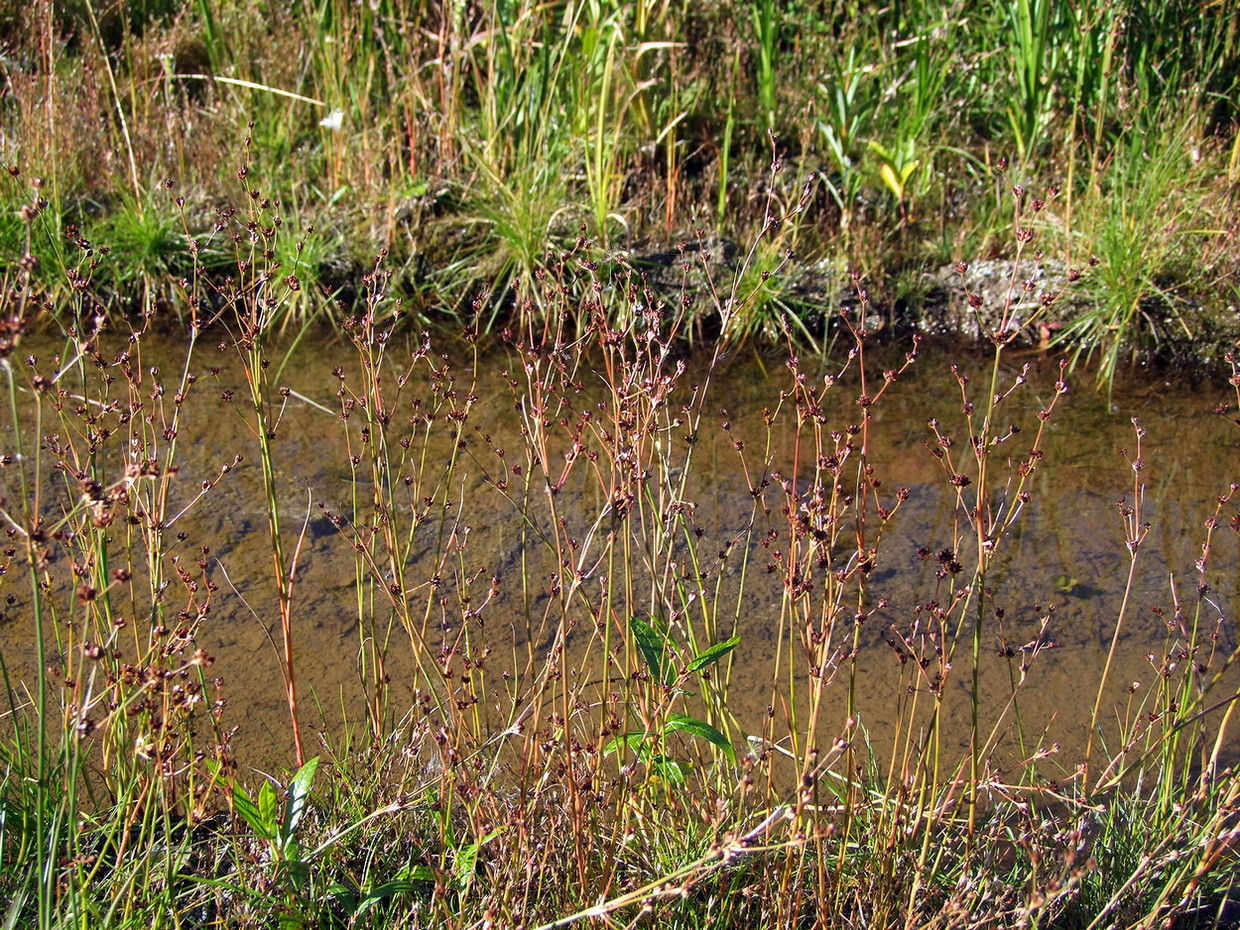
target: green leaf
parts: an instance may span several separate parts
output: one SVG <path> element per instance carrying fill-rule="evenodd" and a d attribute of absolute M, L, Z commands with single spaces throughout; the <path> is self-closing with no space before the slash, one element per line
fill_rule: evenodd
<path fill-rule="evenodd" d="M 0 926 L 5 930 L 14 930 L 18 926 L 18 922 L 22 917 L 24 908 L 29 896 L 29 890 L 24 886 L 13 895 L 3 922 Z"/>
<path fill-rule="evenodd" d="M 292 857 L 296 855 L 295 851 L 291 857 L 283 862 L 282 872 L 286 875 L 291 886 L 298 891 L 304 888 L 309 880 L 310 868 L 308 863 Z"/>
<path fill-rule="evenodd" d="M 307 806 L 313 782 L 320 759 L 316 756 L 304 764 L 293 777 L 288 790 L 289 796 L 285 818 L 281 829 L 286 838 L 291 837 L 298 825 Z"/>
<path fill-rule="evenodd" d="M 357 915 L 359 906 L 357 896 L 352 889 L 343 884 L 337 882 L 331 884 L 327 889 L 327 894 L 338 902 L 347 914 L 353 916 Z"/>
<path fill-rule="evenodd" d="M 642 732 L 629 732 L 616 737 L 608 742 L 604 748 L 604 756 L 608 755 L 624 747 L 635 753 L 639 753 L 646 734 Z"/>
<path fill-rule="evenodd" d="M 425 865 L 410 865 L 401 870 L 398 874 L 401 880 L 409 882 L 436 883 L 436 874 L 432 867 Z"/>
<path fill-rule="evenodd" d="M 257 804 L 260 818 L 268 837 L 274 837 L 279 824 L 277 817 L 277 797 L 274 785 L 269 781 L 265 781 L 259 791 Z"/>
<path fill-rule="evenodd" d="M 663 778 L 667 782 L 676 787 L 682 787 L 685 783 L 686 778 L 684 766 L 675 760 L 665 755 L 659 754 L 651 758 L 650 765 L 656 775 Z"/>
<path fill-rule="evenodd" d="M 669 686 L 673 680 L 670 668 L 665 667 L 664 661 L 670 650 L 670 645 L 663 634 L 634 615 L 630 620 L 630 627 L 654 680 Z"/>
<path fill-rule="evenodd" d="M 420 885 L 409 881 L 394 880 L 375 887 L 365 892 L 363 898 L 357 906 L 354 912 L 354 917 L 360 917 L 377 905 L 389 898 L 401 894 L 410 894 L 421 890 Z M 428 880 L 433 881 L 433 877 Z M 428 868 L 424 866 L 420 868 Z"/>
<path fill-rule="evenodd" d="M 896 160 L 894 152 L 890 150 L 875 140 L 869 140 L 868 144 L 872 151 L 879 155 L 880 159 L 887 164 L 892 164 Z"/>
<path fill-rule="evenodd" d="M 721 732 L 709 723 L 678 713 L 670 713 L 664 727 L 664 732 L 684 731 L 710 742 L 719 747 L 735 762 L 735 751 L 729 739 Z"/>
<path fill-rule="evenodd" d="M 239 786 L 234 786 L 233 795 L 233 809 L 238 813 L 262 840 L 271 841 L 274 836 L 274 832 L 263 819 L 260 809 Z"/>
<path fill-rule="evenodd" d="M 363 916 L 370 910 L 387 899 L 399 895 L 426 891 L 425 883 L 435 884 L 436 878 L 434 870 L 426 865 L 406 865 L 398 870 L 392 879 L 379 885 L 357 891 L 338 882 L 328 887 L 328 894 L 337 900 L 349 916 L 355 920 Z"/>
<path fill-rule="evenodd" d="M 688 667 L 690 672 L 697 672 L 717 662 L 737 647 L 740 641 L 740 635 L 736 634 L 727 640 L 709 647 L 691 661 Z"/>
<path fill-rule="evenodd" d="M 904 194 L 904 182 L 898 178 L 890 163 L 884 162 L 880 167 L 880 174 L 884 182 L 898 200 L 902 199 Z"/>
<path fill-rule="evenodd" d="M 455 876 L 459 886 L 463 888 L 468 887 L 472 882 L 474 875 L 476 859 L 481 847 L 502 833 L 505 828 L 502 827 L 491 832 L 481 839 L 457 850 L 454 866 Z"/>

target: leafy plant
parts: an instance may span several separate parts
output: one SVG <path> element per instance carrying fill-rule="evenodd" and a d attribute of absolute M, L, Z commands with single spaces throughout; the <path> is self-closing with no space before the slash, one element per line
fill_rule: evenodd
<path fill-rule="evenodd" d="M 755 68 L 757 81 L 760 110 L 764 124 L 761 128 L 767 132 L 775 131 L 776 97 L 778 82 L 776 62 L 779 54 L 781 23 L 780 7 L 776 0 L 753 0 L 750 4 L 750 18 L 755 41 L 753 47 L 756 52 Z"/>
<path fill-rule="evenodd" d="M 94 280 L 114 295 L 135 298 L 141 311 L 146 311 L 155 300 L 167 304 L 173 283 L 190 275 L 193 267 L 182 219 L 176 212 L 156 203 L 154 197 L 139 201 L 127 195 L 116 207 L 109 211 L 93 233 L 100 246 L 105 246 L 111 255 L 124 257 L 122 261 L 111 258 L 101 265 Z"/>
<path fill-rule="evenodd" d="M 231 802 L 233 811 L 245 821 L 267 852 L 265 866 L 270 881 L 284 891 L 284 909 L 279 918 L 280 927 L 318 926 L 326 912 L 323 903 L 329 899 L 352 922 L 360 921 L 372 911 L 397 899 L 424 891 L 437 880 L 430 865 L 408 863 L 385 876 L 361 887 L 341 880 L 328 881 L 337 872 L 321 862 L 331 850 L 343 844 L 349 836 L 377 820 L 395 814 L 400 806 L 390 804 L 330 833 L 318 846 L 308 847 L 301 837 L 304 818 L 311 812 L 312 790 L 320 759 L 316 756 L 299 768 L 281 791 L 271 779 L 265 779 L 253 797 L 238 784 L 234 784 Z"/>
<path fill-rule="evenodd" d="M 280 799 L 272 780 L 264 780 L 256 795 L 252 797 L 238 784 L 233 785 L 232 808 L 250 827 L 267 850 L 269 863 L 276 881 L 289 883 L 294 892 L 304 888 L 309 872 L 309 865 L 298 837 L 298 829 L 309 808 L 312 787 L 319 763 L 319 756 L 309 760 L 296 771 Z"/>
<path fill-rule="evenodd" d="M 479 141 L 465 145 L 464 153 L 480 185 L 470 192 L 474 222 L 485 236 L 445 272 L 474 290 L 484 283 L 493 299 L 488 316 L 493 322 L 500 305 L 509 299 L 510 286 L 537 301 L 538 289 L 533 287 L 534 273 L 543 268 L 548 247 L 556 239 L 557 225 L 564 213 L 567 188 L 566 172 L 572 150 L 570 116 L 563 111 L 571 81 L 568 58 L 572 33 L 540 21 L 531 10 L 492 3 L 488 11 L 491 40 L 480 46 L 470 63 L 481 98 L 477 120 Z"/>
<path fill-rule="evenodd" d="M 1010 8 L 1008 29 L 1016 91 L 1012 102 L 1007 105 L 1007 120 L 1022 164 L 1030 159 L 1051 114 L 1053 76 L 1057 70 L 1058 45 L 1052 39 L 1060 25 L 1055 14 L 1056 4 L 1047 0 L 1015 0 Z"/>
<path fill-rule="evenodd" d="M 879 96 L 877 83 L 873 76 L 874 66 L 861 61 L 856 47 L 851 47 L 844 53 L 827 59 L 827 77 L 817 85 L 818 94 L 826 100 L 815 123 L 833 161 L 832 171 L 823 175 L 823 181 L 842 214 L 842 225 L 846 228 L 850 225 L 862 188 L 864 177 L 861 164 L 864 152 L 863 144 L 870 130 L 871 121 L 878 106 Z"/>
<path fill-rule="evenodd" d="M 1057 341 L 1074 346 L 1075 358 L 1097 357 L 1099 383 L 1111 384 L 1125 352 L 1134 352 L 1168 335 L 1168 329 L 1191 338 L 1194 333 L 1183 311 L 1187 303 L 1180 291 L 1204 242 L 1225 232 L 1215 219 L 1201 210 L 1203 187 L 1211 184 L 1210 169 L 1193 157 L 1196 120 L 1191 113 L 1172 121 L 1156 112 L 1117 141 L 1112 156 L 1098 180 L 1099 187 L 1078 199 L 1076 222 L 1079 233 L 1089 245 L 1091 272 L 1085 284 L 1090 288 L 1093 306 L 1070 321 Z"/>
<path fill-rule="evenodd" d="M 894 140 L 889 147 L 872 138 L 867 143 L 879 159 L 879 173 L 883 183 L 895 198 L 902 216 L 907 219 L 907 200 L 912 197 L 917 176 L 925 162 L 925 139 L 932 117 L 937 111 L 949 72 L 942 59 L 942 53 L 935 55 L 932 50 L 951 43 L 951 32 L 939 37 L 919 36 L 912 45 L 911 62 L 884 94 L 892 102 L 897 115 L 892 125 Z M 892 64 L 892 68 L 905 69 L 906 55 L 899 55 Z"/>
<path fill-rule="evenodd" d="M 726 337 L 742 344 L 751 339 L 775 340 L 787 329 L 793 330 L 798 338 L 813 346 L 815 340 L 800 318 L 792 293 L 790 278 L 793 249 L 789 242 L 794 241 L 795 231 L 785 234 L 775 233 L 773 238 L 765 239 L 754 248 L 743 266 L 738 269 L 734 283 L 735 309 L 728 317 L 725 329 Z"/>
<path fill-rule="evenodd" d="M 629 620 L 629 631 L 646 665 L 652 687 L 669 691 L 669 700 L 654 699 L 658 709 L 652 718 L 642 721 L 644 728 L 623 733 L 611 740 L 604 749 L 605 755 L 618 752 L 623 748 L 635 754 L 638 761 L 673 788 L 683 788 L 687 782 L 685 764 L 675 759 L 666 752 L 667 739 L 674 733 L 683 732 L 712 744 L 728 758 L 735 763 L 735 752 L 731 741 L 724 733 L 708 722 L 669 709 L 669 702 L 681 696 L 693 696 L 681 686 L 728 655 L 740 642 L 739 633 L 706 649 L 680 667 L 680 655 L 668 634 L 635 616 Z"/>

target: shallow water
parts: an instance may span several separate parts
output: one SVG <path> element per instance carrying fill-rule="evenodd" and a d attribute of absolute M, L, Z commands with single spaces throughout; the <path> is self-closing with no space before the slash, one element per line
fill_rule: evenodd
<path fill-rule="evenodd" d="M 1132 377 L 1107 397 L 1080 374 L 1054 408 L 1024 510 L 1000 545 L 988 576 L 981 663 L 981 729 L 1010 757 L 1018 753 L 1010 684 L 1037 643 L 1019 703 L 1026 751 L 1059 743 L 1065 773 L 1076 764 L 1123 600 L 1130 565 L 1117 499 L 1133 499 L 1133 469 L 1119 451 L 1135 449 L 1134 417 L 1146 431 L 1141 448 L 1144 515 L 1149 522 L 1104 698 L 1106 720 L 1132 722 L 1134 702 L 1153 685 L 1170 644 L 1191 638 L 1174 620 L 1177 597 L 1190 623 L 1198 604 L 1196 567 L 1216 501 L 1240 475 L 1240 429 L 1211 411 L 1235 396 L 1223 381 L 1198 385 Z M 475 360 L 460 346 L 448 353 L 458 392 L 429 430 L 416 430 L 402 474 L 417 474 L 448 517 L 428 520 L 407 535 L 407 573 L 432 616 L 430 654 L 469 638 L 474 651 L 492 647 L 491 690 L 482 695 L 481 712 L 500 730 L 512 719 L 499 669 L 528 677 L 553 647 L 548 576 L 557 568 L 531 538 L 515 495 L 496 489 L 500 446 L 510 466 L 521 448 L 519 401 L 525 385 L 514 350 L 497 345 Z M 952 545 L 960 523 L 955 490 L 932 449 L 930 419 L 957 437 L 965 434 L 961 394 L 950 363 L 984 385 L 989 361 L 969 354 L 926 351 L 871 409 L 867 454 L 889 504 L 899 486 L 910 492 L 885 529 L 866 591 L 868 615 L 859 628 L 841 625 L 836 638 L 857 644 L 856 660 L 831 673 L 818 721 L 820 738 L 845 731 L 850 686 L 854 713 L 881 758 L 901 739 L 917 740 L 927 721 L 929 676 L 942 664 L 932 655 L 926 675 L 899 659 L 930 643 L 924 605 L 943 594 L 935 554 Z M 280 624 L 255 437 L 244 413 L 245 380 L 235 352 L 201 345 L 189 367 L 200 376 L 184 407 L 174 496 L 187 510 L 168 531 L 186 535 L 172 547 L 185 561 L 207 549 L 208 573 L 219 586 L 198 637 L 224 683 L 227 722 L 241 726 L 234 745 L 242 760 L 287 763 L 292 753 L 279 654 Z M 755 514 L 750 485 L 758 474 L 794 474 L 795 430 L 785 414 L 769 430 L 763 417 L 791 384 L 783 359 L 743 351 L 716 370 L 685 490 L 709 575 L 703 588 L 721 621 L 715 637 L 741 634 L 722 698 L 744 734 L 787 733 L 789 716 L 804 731 L 808 680 L 779 573 L 765 570 L 771 554 L 756 543 L 764 525 L 779 526 L 779 499 L 769 490 L 772 515 Z M 364 725 L 361 665 L 375 631 L 358 619 L 385 616 L 382 591 L 359 596 L 353 543 L 328 514 L 363 513 L 374 487 L 351 466 L 350 455 L 365 452 L 356 417 L 346 424 L 337 411 L 358 383 L 352 347 L 343 341 L 298 346 L 278 382 L 291 388 L 274 441 L 286 547 L 299 548 L 292 620 L 303 721 L 338 743 L 343 720 Z M 1240 570 L 1232 502 L 1225 505 L 1209 559 L 1194 659 L 1214 675 L 1236 644 L 1235 609 Z M 1044 354 L 1006 360 L 1002 383 L 1010 387 L 1021 363 L 1029 363 L 1028 383 L 1014 390 L 1001 413 L 1023 429 L 991 462 L 1006 476 L 1032 440 L 1039 411 L 1054 397 L 1058 366 Z M 967 744 L 972 685 L 967 630 L 947 675 L 941 714 L 945 744 Z M 14 680 L 34 675 L 30 627 L 20 608 L 26 585 L 17 571 L 2 584 L 18 601 L 0 630 L 0 650 Z M 588 481 L 566 484 L 556 504 L 584 545 L 606 503 L 602 490 Z M 387 654 L 392 714 L 399 717 L 414 697 L 415 669 L 405 632 L 396 627 Z M 442 395 L 425 364 L 391 398 L 392 410 L 428 410 Z M 563 666 L 589 690 L 599 644 L 584 628 L 569 634 Z M 851 372 L 825 397 L 826 422 L 840 429 L 860 416 Z M 167 340 L 141 346 L 141 365 L 175 373 L 183 364 L 184 346 Z M 492 577 L 496 585 L 472 627 L 455 600 L 468 591 L 481 600 Z M 478 397 L 456 438 L 443 414 L 471 392 Z M 717 563 L 714 554 L 753 526 L 747 566 L 739 550 Z M 624 615 L 640 611 L 645 593 L 637 590 L 612 619 L 612 632 L 623 635 Z M 393 344 L 389 390 L 416 346 Z M 801 365 L 814 384 L 842 362 L 805 360 Z M 588 396 L 599 387 L 594 363 L 586 359 L 577 371 Z M 705 379 L 704 360 L 690 361 L 681 389 Z M 0 472 L 0 493 L 15 498 L 14 469 Z M 444 600 L 426 595 L 433 576 L 442 576 Z M 38 343 L 24 348 L 46 359 L 57 347 Z M 996 506 L 1010 507 L 1001 480 L 994 485 Z M 220 480 L 220 469 L 237 455 L 245 459 Z M 516 395 L 503 374 L 511 369 L 521 383 Z M 598 585 L 606 565 L 594 568 L 588 583 Z M 217 484 L 194 504 L 206 479 Z"/>

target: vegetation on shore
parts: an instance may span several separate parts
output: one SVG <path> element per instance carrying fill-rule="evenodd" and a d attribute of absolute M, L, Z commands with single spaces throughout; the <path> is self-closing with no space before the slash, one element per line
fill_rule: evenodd
<path fill-rule="evenodd" d="M 153 311 L 125 323 L 97 313 L 89 289 L 48 298 L 27 261 L 5 279 L 2 369 L 10 424 L 2 457 L 3 622 L 28 628 L 36 674 L 14 676 L 15 654 L 0 656 L 8 703 L 0 743 L 0 892 L 7 926 L 164 927 L 962 926 L 1095 927 L 1235 927 L 1240 778 L 1234 761 L 1237 660 L 1233 606 L 1211 579 L 1236 558 L 1238 480 L 1221 473 L 1215 499 L 1177 503 L 1201 537 L 1201 556 L 1154 606 L 1140 587 L 1153 514 L 1140 424 L 1124 454 L 1116 514 L 1128 570 L 1122 605 L 1097 621 L 1110 642 L 1079 754 L 1063 758 L 1053 732 L 1027 726 L 1026 687 L 1046 662 L 1048 614 L 1005 619 L 1011 578 L 1003 559 L 1035 505 L 1068 363 L 1032 414 L 1012 405 L 1031 385 L 1008 361 L 1024 291 L 1015 274 L 980 373 L 956 365 L 945 389 L 961 396 L 958 419 L 916 424 L 950 506 L 927 545 L 915 602 L 888 603 L 874 569 L 892 558 L 885 532 L 911 494 L 879 468 L 869 423 L 918 357 L 916 341 L 895 366 L 876 360 L 864 288 L 837 320 L 849 339 L 811 377 L 790 330 L 758 435 L 734 434 L 719 366 L 759 288 L 719 282 L 713 294 L 722 332 L 690 384 L 680 350 L 694 300 L 660 301 L 635 274 L 603 277 L 572 253 L 536 279 L 523 325 L 508 328 L 503 358 L 521 439 L 501 448 L 482 426 L 489 404 L 472 387 L 480 356 L 455 364 L 431 339 L 393 339 L 406 313 L 381 262 L 368 273 L 341 333 L 349 360 L 332 375 L 352 497 L 324 513 L 352 576 L 358 683 L 350 727 L 307 737 L 308 697 L 298 686 L 304 526 L 291 525 L 278 494 L 287 388 L 281 335 L 304 286 L 283 264 L 274 207 L 258 190 L 192 257 L 231 251 L 234 274 L 222 285 L 191 268 L 180 307 L 188 333 L 183 363 L 152 365 Z M 255 468 L 269 564 L 249 567 L 247 586 L 268 585 L 292 761 L 281 774 L 238 768 L 228 694 L 245 684 L 213 677 L 200 637 L 244 598 L 220 585 L 228 570 L 182 518 L 209 507 L 242 467 Z M 768 714 L 742 719 L 728 701 L 737 662 L 755 663 L 746 642 L 758 580 L 778 587 Z M 893 672 L 891 744 L 875 745 L 854 695 L 878 623 Z M 471 546 L 471 501 L 485 492 L 508 504 L 521 542 L 515 578 Z M 740 528 L 714 526 L 693 501 L 701 482 L 728 467 L 749 487 L 753 510 Z M 1152 611 L 1167 633 L 1145 683 L 1117 681 L 1111 665 L 1128 630 Z M 216 417 L 241 417 L 252 439 L 205 473 L 186 465 L 185 444 L 209 442 Z M 724 431 L 734 462 L 697 458 L 703 430 Z M 56 351 L 30 352 L 27 333 L 39 321 L 60 333 Z M 216 381 L 221 351 L 236 359 L 242 384 Z M 982 701 L 982 679 L 1007 682 L 998 707 Z M 1240 410 L 1240 370 L 1232 357 L 1231 402 L 1215 413 Z M 967 733 L 943 729 L 963 701 Z M 22 212 L 31 227 L 42 208 L 36 198 Z M 446 434 L 449 454 L 428 454 Z"/>
<path fill-rule="evenodd" d="M 959 260 L 1001 262 L 992 275 L 1005 281 L 1015 239 L 1007 187 L 1060 194 L 1027 225 L 1058 275 L 1099 264 L 1046 333 L 1096 357 L 1105 375 L 1132 349 L 1208 353 L 1233 341 L 1240 250 L 1235 196 L 1240 175 L 1240 29 L 1227 4 L 1197 0 L 1158 4 L 1021 0 L 995 5 L 734 2 L 399 2 L 243 3 L 159 0 L 115 4 L 38 2 L 0 11 L 3 161 L 44 182 L 50 224 L 41 247 L 43 285 L 62 290 L 82 239 L 110 251 L 88 278 L 100 302 L 132 310 L 170 297 L 191 266 L 184 243 L 209 237 L 219 205 L 234 202 L 238 176 L 280 204 L 284 221 L 313 230 L 300 253 L 280 256 L 306 285 L 297 310 L 340 315 L 328 294 L 353 307 L 374 254 L 387 249 L 392 291 L 431 323 L 468 323 L 481 293 L 488 325 L 511 318 L 539 272 L 582 235 L 658 276 L 675 245 L 705 242 L 718 258 L 760 238 L 771 203 L 785 223 L 749 261 L 755 280 L 769 273 L 739 329 L 772 338 L 784 313 L 810 338 L 821 337 L 839 302 L 852 299 L 847 272 L 864 274 L 872 308 L 888 322 L 941 325 L 950 293 L 939 272 Z M 3 213 L 0 254 L 21 255 L 20 192 Z M 228 255 L 201 254 L 197 266 L 228 274 Z M 773 132 L 783 171 L 768 173 Z"/>

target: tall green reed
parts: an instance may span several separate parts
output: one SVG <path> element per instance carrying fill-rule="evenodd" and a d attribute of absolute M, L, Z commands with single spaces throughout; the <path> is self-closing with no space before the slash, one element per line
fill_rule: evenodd
<path fill-rule="evenodd" d="M 1058 71 L 1057 55 L 1061 46 L 1052 38 L 1061 28 L 1054 5 L 1044 0 L 1018 0 L 1011 6 L 1008 36 L 1011 42 L 1012 60 L 1016 91 L 1013 101 L 1007 106 L 1007 121 L 1022 165 L 1035 155 L 1041 137 L 1052 114 L 1052 83 L 1048 77 Z"/>

